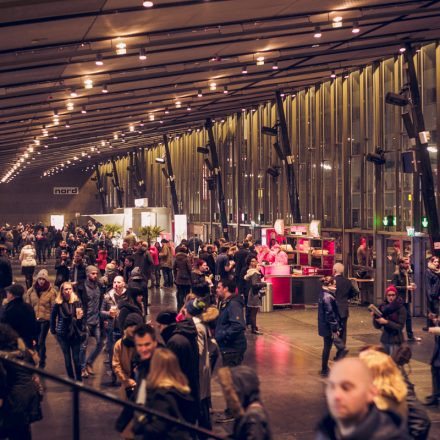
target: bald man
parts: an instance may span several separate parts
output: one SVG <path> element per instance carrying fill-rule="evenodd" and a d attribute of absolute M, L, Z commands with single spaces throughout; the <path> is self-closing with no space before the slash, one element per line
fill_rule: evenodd
<path fill-rule="evenodd" d="M 320 422 L 315 440 L 337 439 L 342 440 L 409 440 L 406 424 L 396 415 L 378 410 L 374 403 L 375 389 L 372 376 L 366 365 L 359 358 L 346 358 L 335 363 L 330 372 L 326 388 L 326 398 L 329 410 L 329 414 Z"/>

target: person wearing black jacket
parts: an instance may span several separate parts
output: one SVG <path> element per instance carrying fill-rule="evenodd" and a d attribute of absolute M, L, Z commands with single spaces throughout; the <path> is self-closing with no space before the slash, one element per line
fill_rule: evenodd
<path fill-rule="evenodd" d="M 191 421 L 193 424 L 197 420 L 198 408 L 200 397 L 199 368 L 199 354 L 197 340 L 198 335 L 196 326 L 192 320 L 187 320 L 177 323 L 176 321 L 177 313 L 173 311 L 163 311 L 158 314 L 156 319 L 162 337 L 167 348 L 171 350 L 177 357 L 182 371 L 188 380 L 195 407 L 194 416 Z"/>
<path fill-rule="evenodd" d="M 135 267 L 131 272 L 131 275 L 128 281 L 128 288 L 132 287 L 141 290 L 143 297 L 143 302 L 145 313 L 148 314 L 149 299 L 148 296 L 148 282 L 144 275 L 142 274 L 139 267 Z"/>
<path fill-rule="evenodd" d="M 425 293 L 427 300 L 428 312 L 435 315 L 439 314 L 440 286 L 440 277 L 439 258 L 436 256 L 434 256 L 429 259 L 427 266 L 425 270 Z M 429 327 L 434 326 L 434 325 L 428 316 L 427 321 L 427 326 L 424 330 L 428 330 Z"/>
<path fill-rule="evenodd" d="M 56 271 L 55 282 L 55 286 L 59 288 L 64 282 L 69 280 L 70 273 L 71 259 L 70 261 L 68 250 L 61 250 L 59 260 L 56 261 L 55 269 Z"/>
<path fill-rule="evenodd" d="M 199 259 L 194 262 L 194 265 L 191 272 L 191 288 L 192 292 L 200 298 L 202 298 L 205 304 L 209 304 L 210 295 L 213 284 L 211 279 L 209 276 L 209 268 L 205 260 Z"/>
<path fill-rule="evenodd" d="M 85 282 L 87 277 L 86 272 L 86 266 L 84 263 L 83 255 L 79 252 L 77 250 L 74 254 L 73 264 L 70 271 L 70 280 L 78 296 L 81 297 Z"/>
<path fill-rule="evenodd" d="M 248 259 L 250 254 L 249 249 L 249 243 L 245 240 L 242 245 L 235 255 L 234 254 L 234 259 L 236 264 L 235 269 L 236 284 L 238 288 L 238 293 L 244 297 L 245 297 L 247 289 L 247 283 L 244 279 L 242 275 L 243 269 L 248 266 Z"/>
<path fill-rule="evenodd" d="M 6 288 L 7 297 L 6 295 L 7 303 L 2 313 L 1 322 L 10 325 L 18 334 L 23 340 L 29 349 L 33 349 L 38 337 L 38 328 L 35 313 L 33 307 L 29 304 L 25 303 L 23 298 L 25 291 L 24 287 L 18 284 L 14 284 Z"/>
<path fill-rule="evenodd" d="M 191 270 L 192 270 L 190 262 L 188 255 L 188 250 L 186 246 L 180 245 L 176 250 L 176 255 L 175 260 L 173 264 L 173 270 L 175 283 L 177 287 L 177 310 L 179 310 L 183 307 L 185 300 L 186 295 L 190 292 L 191 288 Z"/>
<path fill-rule="evenodd" d="M 12 267 L 8 257 L 6 254 L 6 246 L 0 243 L 0 301 L 4 299 L 5 295 L 5 288 L 11 285 L 13 281 Z"/>
<path fill-rule="evenodd" d="M 119 313 L 117 318 L 118 326 L 121 330 L 125 328 L 125 321 L 130 314 L 134 313 L 140 316 L 143 323 L 145 320 L 145 313 L 143 309 L 143 296 L 142 292 L 139 288 L 135 287 L 129 287 L 126 292 L 126 299 L 122 300 L 119 304 Z"/>
<path fill-rule="evenodd" d="M 205 261 L 206 261 L 207 264 L 210 270 L 210 273 L 214 275 L 216 274 L 216 270 L 215 272 L 216 266 L 215 259 L 213 253 L 213 247 L 210 245 L 204 245 L 203 247 L 203 251 L 199 253 L 199 258 Z"/>
<path fill-rule="evenodd" d="M 335 297 L 339 312 L 341 328 L 341 332 L 340 337 L 346 345 L 347 331 L 347 323 L 349 315 L 349 300 L 357 296 L 359 292 L 347 278 L 343 275 L 344 271 L 344 266 L 340 263 L 336 263 L 333 267 L 333 273 L 335 278 L 336 284 L 336 290 L 334 295 Z"/>

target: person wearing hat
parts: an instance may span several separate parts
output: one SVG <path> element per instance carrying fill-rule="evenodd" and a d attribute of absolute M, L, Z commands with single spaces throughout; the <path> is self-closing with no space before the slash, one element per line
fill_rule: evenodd
<path fill-rule="evenodd" d="M 86 279 L 80 298 L 83 307 L 84 315 L 84 321 L 86 328 L 86 337 L 82 343 L 80 353 L 80 358 L 82 373 L 82 377 L 87 377 L 94 374 L 93 367 L 93 363 L 99 355 L 103 347 L 103 338 L 101 334 L 100 313 L 103 300 L 103 296 L 98 281 L 99 268 L 89 264 L 86 269 Z M 87 356 L 87 348 L 90 337 L 94 337 L 96 342 L 94 350 Z"/>
<path fill-rule="evenodd" d="M 125 328 L 125 321 L 130 314 L 138 314 L 144 323 L 145 319 L 145 314 L 143 302 L 143 293 L 139 288 L 135 287 L 128 287 L 126 294 L 126 299 L 122 300 L 119 304 L 119 313 L 117 318 L 119 329 L 120 327 L 121 331 Z"/>
<path fill-rule="evenodd" d="M 384 303 L 379 306 L 380 316 L 371 311 L 374 327 L 382 330 L 382 335 L 380 341 L 388 354 L 392 356 L 395 351 L 400 347 L 404 340 L 403 334 L 403 330 L 406 320 L 406 311 L 404 307 L 403 298 L 397 294 L 397 290 L 394 285 L 390 285 L 386 290 Z"/>
<path fill-rule="evenodd" d="M 136 354 L 136 350 L 134 342 L 134 332 L 136 327 L 143 324 L 142 317 L 137 313 L 130 313 L 126 318 L 124 322 L 123 337 L 115 343 L 112 361 L 112 366 L 117 378 L 121 383 L 120 395 L 122 399 L 128 399 L 136 386 L 136 382 L 132 377 L 132 366 L 134 358 Z"/>
<path fill-rule="evenodd" d="M 13 280 L 13 276 L 11 264 L 7 255 L 6 250 L 6 246 L 0 243 L 0 300 L 3 300 L 6 294 L 5 289 L 6 287 L 12 284 Z"/>
<path fill-rule="evenodd" d="M 141 269 L 139 267 L 135 267 L 131 272 L 131 275 L 128 281 L 128 288 L 132 288 L 131 287 L 139 289 L 142 293 L 143 299 L 143 304 L 146 314 L 147 312 L 147 308 L 149 304 L 148 301 L 148 281 L 146 277 L 141 273 Z"/>
<path fill-rule="evenodd" d="M 6 297 L 7 303 L 3 310 L 1 318 L 1 322 L 10 325 L 18 334 L 23 340 L 29 349 L 33 349 L 34 344 L 37 340 L 38 332 L 37 323 L 34 310 L 31 305 L 24 302 L 23 298 L 25 290 L 23 286 L 19 284 L 12 284 L 6 288 Z"/>
<path fill-rule="evenodd" d="M 53 285 L 50 283 L 48 273 L 46 269 L 43 269 L 38 272 L 35 282 L 31 288 L 27 290 L 24 296 L 24 301 L 33 307 L 37 321 L 38 333 L 37 344 L 36 349 L 40 358 L 39 365 L 40 368 L 45 368 L 46 362 L 46 340 L 50 325 L 50 315 L 56 299 L 57 293 Z"/>
<path fill-rule="evenodd" d="M 187 378 L 191 390 L 191 394 L 194 400 L 194 417 L 193 424 L 197 419 L 200 397 L 199 370 L 199 361 L 198 334 L 196 326 L 192 319 L 186 319 L 180 322 L 176 322 L 177 312 L 168 310 L 160 312 L 157 316 L 156 320 L 161 335 L 167 348 L 174 352 L 178 359 L 181 370 Z"/>

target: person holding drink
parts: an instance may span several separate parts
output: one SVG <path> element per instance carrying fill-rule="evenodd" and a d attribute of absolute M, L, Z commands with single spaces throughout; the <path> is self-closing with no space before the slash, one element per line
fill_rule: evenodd
<path fill-rule="evenodd" d="M 63 352 L 66 370 L 68 377 L 74 380 L 82 381 L 81 373 L 80 354 L 81 343 L 85 335 L 83 327 L 83 318 L 84 314 L 80 300 L 73 290 L 72 282 L 64 282 L 60 287 L 50 319 L 50 330 L 52 334 L 56 335 L 57 340 Z"/>

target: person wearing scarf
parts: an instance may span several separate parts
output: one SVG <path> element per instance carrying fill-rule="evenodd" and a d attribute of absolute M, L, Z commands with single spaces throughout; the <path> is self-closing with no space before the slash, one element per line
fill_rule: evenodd
<path fill-rule="evenodd" d="M 379 306 L 379 310 L 382 312 L 382 316 L 378 317 L 372 312 L 374 327 L 382 330 L 382 335 L 380 341 L 387 353 L 391 356 L 400 347 L 404 340 L 403 334 L 403 330 L 406 320 L 406 311 L 403 298 L 397 294 L 397 290 L 394 285 L 390 285 L 386 290 L 386 295 L 384 303 Z"/>
<path fill-rule="evenodd" d="M 24 301 L 32 306 L 35 312 L 38 330 L 38 336 L 36 350 L 40 358 L 39 365 L 40 368 L 45 368 L 46 362 L 46 340 L 50 325 L 50 317 L 53 306 L 54 307 L 57 294 L 55 288 L 50 284 L 47 270 L 43 269 L 38 272 L 36 280 L 32 287 L 28 290 L 24 296 Z"/>

